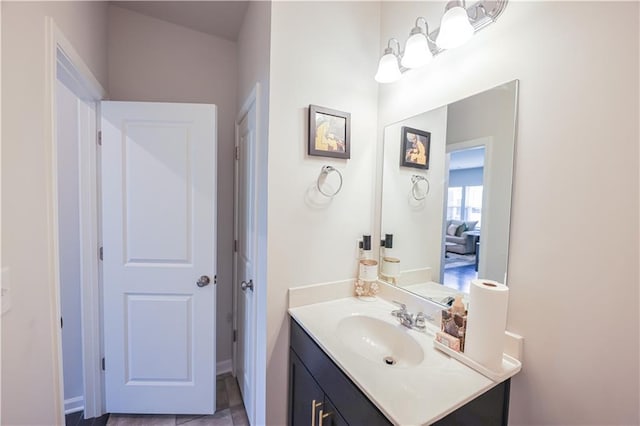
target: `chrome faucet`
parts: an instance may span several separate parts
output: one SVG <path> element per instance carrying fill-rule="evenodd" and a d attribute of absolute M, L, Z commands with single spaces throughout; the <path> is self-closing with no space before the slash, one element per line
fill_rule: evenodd
<path fill-rule="evenodd" d="M 391 311 L 391 315 L 395 316 L 402 325 L 408 328 L 424 331 L 426 328 L 426 320 L 431 318 L 426 316 L 423 312 L 419 312 L 415 315 L 406 310 L 406 305 L 402 303 L 394 301 L 393 303 L 399 306 L 401 309 Z"/>

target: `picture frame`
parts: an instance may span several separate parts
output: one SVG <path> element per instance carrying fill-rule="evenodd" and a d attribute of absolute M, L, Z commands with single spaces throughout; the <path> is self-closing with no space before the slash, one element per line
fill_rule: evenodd
<path fill-rule="evenodd" d="M 403 167 L 408 167 L 426 170 L 429 170 L 430 151 L 431 133 L 423 130 L 403 126 L 401 129 L 401 138 L 400 165 Z"/>
<path fill-rule="evenodd" d="M 309 127 L 308 154 L 312 156 L 319 156 L 346 159 L 350 159 L 350 113 L 336 110 L 315 105 L 309 105 Z"/>

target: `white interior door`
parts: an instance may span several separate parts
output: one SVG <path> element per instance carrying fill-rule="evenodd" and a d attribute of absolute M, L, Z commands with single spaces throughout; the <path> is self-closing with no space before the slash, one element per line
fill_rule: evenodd
<path fill-rule="evenodd" d="M 255 372 L 255 313 L 254 274 L 256 250 L 255 178 L 256 138 L 256 108 L 255 101 L 240 121 L 237 128 L 236 185 L 236 200 L 235 231 L 237 243 L 235 257 L 236 271 L 235 275 L 236 313 L 236 322 L 237 336 L 235 365 L 236 375 L 250 423 L 254 424 L 255 414 L 255 388 L 254 384 Z"/>
<path fill-rule="evenodd" d="M 113 413 L 213 414 L 215 410 L 215 321 L 216 293 L 214 283 L 215 268 L 216 110 L 214 105 L 128 102 L 102 102 L 102 189 L 103 235 L 105 374 L 106 410 Z"/>

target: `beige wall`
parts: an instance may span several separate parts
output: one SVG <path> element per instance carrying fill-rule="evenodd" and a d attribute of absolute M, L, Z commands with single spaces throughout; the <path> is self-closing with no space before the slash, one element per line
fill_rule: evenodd
<path fill-rule="evenodd" d="M 271 1 L 250 2 L 238 36 L 237 46 L 238 58 L 238 106 L 241 108 L 258 82 L 259 90 L 257 105 L 258 116 L 257 131 L 257 161 L 258 167 L 255 173 L 257 180 L 257 245 L 258 257 L 255 266 L 254 295 L 257 299 L 256 345 L 255 349 L 256 365 L 255 383 L 256 395 L 255 424 L 265 424 L 266 406 L 266 354 L 267 346 L 266 335 L 267 325 L 265 320 L 267 313 L 267 232 L 268 158 L 269 109 L 270 75 Z"/>
<path fill-rule="evenodd" d="M 267 423 L 274 425 L 286 424 L 288 342 L 287 289 L 311 283 L 339 280 L 354 277 L 356 272 L 357 238 L 372 231 L 373 193 L 374 188 L 377 108 L 377 85 L 373 78 L 364 78 L 374 72 L 378 58 L 378 40 L 379 3 L 359 2 L 274 2 L 272 8 L 269 151 L 267 354 Z M 351 160 L 342 160 L 307 156 L 307 109 L 310 103 L 351 113 Z M 343 173 L 344 184 L 340 193 L 329 203 L 313 189 L 322 165 L 332 165 Z"/>
<path fill-rule="evenodd" d="M 426 69 L 407 73 L 400 82 L 380 87 L 379 124 L 383 125 L 440 106 L 515 78 L 520 80 L 515 174 L 508 273 L 510 286 L 509 329 L 525 336 L 523 371 L 512 380 L 510 424 L 546 425 L 639 424 L 638 284 L 638 200 L 639 184 L 638 143 L 639 5 L 635 2 L 510 2 L 497 23 L 477 34 L 465 47 L 442 54 Z M 415 17 L 424 13 L 432 24 L 439 18 L 416 5 L 383 3 L 381 42 L 393 36 L 404 39 Z M 615 224 L 625 224 L 624 231 L 614 231 Z"/>
<path fill-rule="evenodd" d="M 1 415 L 2 424 L 53 424 L 61 420 L 61 388 L 53 376 L 59 362 L 55 347 L 56 331 L 59 323 L 54 314 L 54 281 L 50 263 L 48 209 L 47 197 L 50 190 L 49 171 L 51 159 L 45 135 L 45 119 L 47 112 L 45 102 L 45 16 L 52 16 L 61 30 L 73 45 L 103 86 L 107 86 L 106 50 L 107 34 L 106 18 L 108 6 L 102 2 L 45 3 L 33 2 L 3 2 L 2 7 L 2 164 L 2 266 L 10 267 L 13 308 L 2 317 Z"/>
<path fill-rule="evenodd" d="M 124 101 L 141 101 L 209 103 L 218 105 L 218 178 L 217 269 L 217 361 L 221 362 L 232 359 L 232 314 L 233 172 L 234 122 L 237 108 L 236 103 L 237 57 L 235 43 L 118 7 L 109 6 L 109 31 L 108 56 L 110 99 Z"/>

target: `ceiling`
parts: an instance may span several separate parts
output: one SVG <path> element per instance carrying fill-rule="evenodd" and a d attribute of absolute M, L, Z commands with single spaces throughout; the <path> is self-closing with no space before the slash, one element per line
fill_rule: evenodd
<path fill-rule="evenodd" d="M 452 152 L 450 158 L 450 170 L 465 169 L 483 167 L 484 163 L 485 150 L 484 147 L 461 150 Z"/>
<path fill-rule="evenodd" d="M 155 18 L 169 22 L 232 41 L 236 41 L 248 5 L 248 1 L 237 0 L 235 1 L 112 1 L 111 4 Z"/>

